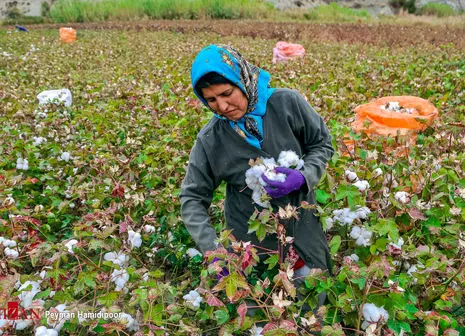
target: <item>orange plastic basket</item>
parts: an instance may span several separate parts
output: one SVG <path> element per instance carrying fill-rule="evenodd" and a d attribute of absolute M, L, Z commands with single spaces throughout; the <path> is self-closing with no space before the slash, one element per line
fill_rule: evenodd
<path fill-rule="evenodd" d="M 377 99 L 369 103 L 360 105 L 355 108 L 356 118 L 352 125 L 353 131 L 385 135 L 394 136 L 398 134 L 404 135 L 413 132 L 415 133 L 428 127 L 438 115 L 438 111 L 434 105 L 427 100 L 413 96 L 389 96 Z"/>
<path fill-rule="evenodd" d="M 76 40 L 76 30 L 72 28 L 64 27 L 63 27 L 59 29 L 59 33 L 61 41 L 66 43 L 75 42 Z"/>

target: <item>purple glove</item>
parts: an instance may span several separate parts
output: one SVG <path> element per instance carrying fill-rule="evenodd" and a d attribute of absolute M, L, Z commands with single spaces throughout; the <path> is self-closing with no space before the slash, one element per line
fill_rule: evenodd
<path fill-rule="evenodd" d="M 275 181 L 268 179 L 263 173 L 262 178 L 268 185 L 264 187 L 267 193 L 273 198 L 279 198 L 288 194 L 295 190 L 299 190 L 305 182 L 305 178 L 299 170 L 288 168 L 282 167 L 278 167 L 274 169 L 276 173 L 282 173 L 288 176 L 284 182 Z"/>

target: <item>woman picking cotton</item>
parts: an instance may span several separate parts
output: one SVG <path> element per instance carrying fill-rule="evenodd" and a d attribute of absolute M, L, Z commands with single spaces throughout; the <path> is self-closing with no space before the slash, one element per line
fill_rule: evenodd
<path fill-rule="evenodd" d="M 255 233 L 249 233 L 248 221 L 256 210 L 260 211 L 269 206 L 276 210 L 289 204 L 298 207 L 305 201 L 311 204 L 315 202 L 313 189 L 323 174 L 326 164 L 333 154 L 330 134 L 323 120 L 297 91 L 291 90 L 270 88 L 270 74 L 246 61 L 238 51 L 227 45 L 210 45 L 201 50 L 194 60 L 191 71 L 192 86 L 197 96 L 215 115 L 200 131 L 191 152 L 186 176 L 183 182 L 180 197 L 183 221 L 194 240 L 203 253 L 217 249 L 217 234 L 210 222 L 208 209 L 211 204 L 214 191 L 222 182 L 226 181 L 226 196 L 224 204 L 226 226 L 238 242 L 250 242 L 252 246 L 269 251 L 276 251 L 278 247 L 277 234 L 269 234 L 260 242 Z M 298 216 L 283 221 L 287 237 L 293 237 L 293 244 L 287 244 L 283 252 L 294 271 L 295 286 L 313 268 L 330 269 L 330 255 L 326 239 L 318 219 L 311 209 L 298 208 Z M 260 161 L 261 167 L 249 167 L 250 159 Z M 267 197 L 263 198 L 260 192 L 265 191 Z"/>

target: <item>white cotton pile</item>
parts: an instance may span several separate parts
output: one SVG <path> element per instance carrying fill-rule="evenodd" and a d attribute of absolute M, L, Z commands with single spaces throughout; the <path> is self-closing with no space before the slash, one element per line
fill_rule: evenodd
<path fill-rule="evenodd" d="M 115 291 L 120 291 L 125 288 L 126 283 L 129 279 L 129 275 L 125 269 L 118 269 L 120 270 L 115 269 L 112 273 L 111 275 L 111 279 L 115 284 L 116 286 Z"/>
<path fill-rule="evenodd" d="M 202 298 L 198 292 L 196 291 L 198 290 L 191 290 L 188 294 L 184 295 L 183 298 L 185 300 L 185 304 L 192 309 L 195 310 L 200 307 L 200 303 L 202 302 Z"/>
<path fill-rule="evenodd" d="M 301 169 L 304 165 L 304 161 L 298 157 L 296 153 L 293 151 L 282 151 L 279 155 L 278 162 L 279 166 L 284 167 L 296 169 Z"/>
<path fill-rule="evenodd" d="M 254 165 L 245 172 L 245 181 L 247 185 L 252 191 L 252 198 L 254 202 L 263 207 L 267 207 L 270 205 L 265 188 L 264 188 L 267 184 L 262 177 L 263 174 L 269 179 L 275 181 L 284 182 L 286 178 L 285 174 L 275 172 L 275 167 L 284 167 L 288 168 L 299 169 L 303 167 L 304 162 L 299 158 L 295 152 L 291 151 L 282 151 L 279 156 L 277 164 L 274 158 L 261 158 L 261 164 Z"/>
<path fill-rule="evenodd" d="M 113 262 L 116 265 L 123 267 L 127 266 L 127 265 L 129 261 L 129 257 L 123 253 L 121 252 L 116 253 L 114 252 L 109 252 L 104 255 L 104 260 Z"/>
<path fill-rule="evenodd" d="M 354 226 L 351 231 L 350 234 L 351 237 L 356 240 L 355 242 L 357 246 L 365 246 L 365 247 L 370 245 L 371 238 L 373 233 L 369 231 L 363 227 Z"/>
<path fill-rule="evenodd" d="M 337 209 L 333 211 L 333 216 L 334 214 L 333 220 L 341 224 L 347 225 L 351 225 L 355 219 L 366 219 L 367 217 L 371 212 L 369 208 L 367 207 L 359 207 L 354 210 L 356 211 L 351 211 L 349 208 Z"/>

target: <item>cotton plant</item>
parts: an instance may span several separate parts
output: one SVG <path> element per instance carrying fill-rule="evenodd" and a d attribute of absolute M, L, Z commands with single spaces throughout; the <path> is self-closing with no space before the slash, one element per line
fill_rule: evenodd
<path fill-rule="evenodd" d="M 41 281 L 34 281 L 28 280 L 23 283 L 17 282 L 16 286 L 20 287 L 16 290 L 21 293 L 18 296 L 19 301 L 20 299 L 20 303 L 23 308 L 27 309 L 32 306 L 34 298 L 37 294 L 41 292 L 41 288 L 40 285 Z"/>
<path fill-rule="evenodd" d="M 282 151 L 279 155 L 277 163 L 274 158 L 260 158 L 254 161 L 249 169 L 245 172 L 245 181 L 247 185 L 252 191 L 252 198 L 254 202 L 263 207 L 269 207 L 270 203 L 269 198 L 264 187 L 268 184 L 263 180 L 262 175 L 264 175 L 269 179 L 275 181 L 284 182 L 286 178 L 286 174 L 275 172 L 275 168 L 280 167 L 299 169 L 303 167 L 304 161 L 298 157 L 296 153 L 292 151 Z"/>
<path fill-rule="evenodd" d="M 128 265 L 129 261 L 129 256 L 128 256 L 121 251 L 117 253 L 115 252 L 109 252 L 104 255 L 104 260 L 109 261 L 110 261 L 116 265 L 120 266 L 121 267 L 125 267 Z"/>

